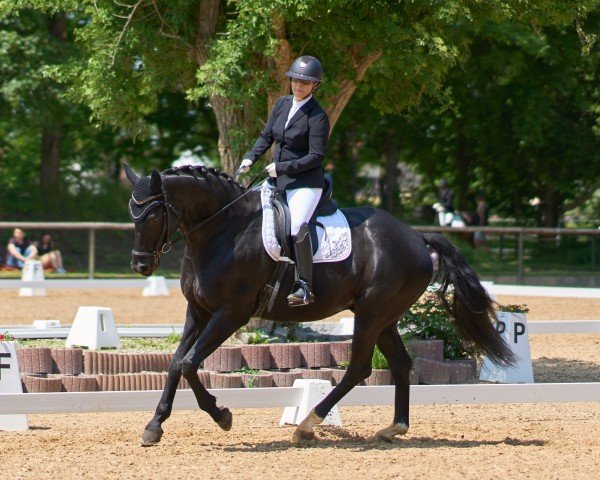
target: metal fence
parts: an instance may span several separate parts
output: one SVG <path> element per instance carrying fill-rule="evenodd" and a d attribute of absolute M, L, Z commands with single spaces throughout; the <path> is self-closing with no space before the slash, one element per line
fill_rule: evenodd
<path fill-rule="evenodd" d="M 594 273 L 597 269 L 597 239 L 600 234 L 600 229 L 539 228 L 513 227 L 451 227 L 429 226 L 413 226 L 414 229 L 420 232 L 433 232 L 457 234 L 473 234 L 478 231 L 486 234 L 499 236 L 501 240 L 505 237 L 511 237 L 516 239 L 516 248 L 506 250 L 514 250 L 517 258 L 517 277 L 521 280 L 524 276 L 525 236 L 535 236 L 561 238 L 565 236 L 584 236 L 590 238 L 590 257 L 589 270 Z M 0 230 L 19 227 L 25 230 L 66 230 L 87 231 L 88 241 L 87 258 L 88 275 L 90 279 L 94 278 L 96 267 L 96 231 L 119 231 L 134 230 L 134 223 L 88 222 L 0 222 Z"/>

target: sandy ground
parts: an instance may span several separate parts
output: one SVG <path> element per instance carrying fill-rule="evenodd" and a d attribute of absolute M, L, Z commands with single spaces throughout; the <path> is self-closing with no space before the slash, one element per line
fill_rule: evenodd
<path fill-rule="evenodd" d="M 172 289 L 169 297 L 142 297 L 140 289 L 122 289 L 118 290 L 108 289 L 88 290 L 78 289 L 62 290 L 48 289 L 47 296 L 19 297 L 16 290 L 0 290 L 0 325 L 30 324 L 36 319 L 58 319 L 64 324 L 71 324 L 79 306 L 86 305 L 106 306 L 112 308 L 117 323 L 122 325 L 131 324 L 166 324 L 183 323 L 185 319 L 186 302 L 180 290 Z M 530 310 L 527 316 L 528 320 L 567 320 L 600 319 L 600 299 L 567 299 L 547 297 L 533 297 L 499 296 L 497 301 L 502 304 L 525 304 Z M 342 316 L 352 316 L 351 312 L 345 311 L 330 320 L 336 320 Z"/>
<path fill-rule="evenodd" d="M 393 415 L 392 407 L 347 407 L 341 409 L 344 428 L 325 427 L 317 429 L 318 442 L 299 448 L 288 443 L 294 427 L 277 427 L 281 409 L 234 410 L 234 429 L 223 433 L 202 411 L 175 412 L 165 424 L 165 434 L 159 446 L 147 449 L 138 446 L 138 438 L 152 413 L 146 412 L 101 414 L 29 415 L 31 430 L 17 433 L 0 432 L 0 478 L 13 479 L 61 478 L 120 479 L 285 479 L 410 478 L 485 479 L 524 478 L 597 479 L 600 460 L 600 400 L 593 403 L 507 405 L 435 406 L 414 406 L 411 411 L 411 428 L 407 436 L 392 444 L 382 444 L 370 440 L 375 431 L 388 425 Z M 50 291 L 47 297 L 18 297 L 16 292 L 2 290 L 0 294 L 0 324 L 30 324 L 33 319 L 59 319 L 65 324 L 71 323 L 79 305 L 102 305 L 111 307 L 119 324 L 142 323 L 179 323 L 184 319 L 185 303 L 180 293 L 175 291 L 168 298 L 143 298 L 138 290 Z M 530 342 L 536 382 L 600 382 L 600 334 L 573 335 L 530 335 Z M 528 297 L 501 297 L 499 303 L 528 304 L 530 320 L 600 319 L 600 300 L 561 299 Z"/>
<path fill-rule="evenodd" d="M 2 479 L 195 479 L 364 479 L 413 479 L 417 478 L 476 479 L 532 478 L 537 479 L 597 479 L 600 456 L 600 402 L 592 403 L 479 406 L 416 406 L 412 408 L 411 427 L 407 436 L 390 445 L 371 441 L 373 432 L 388 425 L 392 415 L 392 407 L 363 407 L 341 408 L 344 427 L 316 427 L 317 439 L 311 446 L 294 447 L 289 442 L 294 426 L 278 427 L 281 409 L 234 410 L 234 428 L 229 432 L 222 431 L 201 411 L 178 411 L 164 424 L 165 432 L 161 445 L 150 448 L 139 447 L 137 441 L 151 413 L 145 412 L 110 414 L 30 415 L 29 420 L 33 429 L 27 432 L 0 433 L 0 460 Z"/>

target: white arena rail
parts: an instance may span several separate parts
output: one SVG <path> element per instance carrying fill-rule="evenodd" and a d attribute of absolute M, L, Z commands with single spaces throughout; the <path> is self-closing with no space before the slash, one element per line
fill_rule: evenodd
<path fill-rule="evenodd" d="M 570 334 L 593 333 L 600 333 L 600 320 L 572 320 L 568 321 L 528 321 L 529 334 Z M 70 329 L 70 325 L 41 329 L 32 327 L 28 325 L 8 325 L 4 326 L 0 326 L 0 332 L 9 334 L 18 339 L 50 339 L 54 338 L 58 339 L 67 338 Z M 117 326 L 117 330 L 120 337 L 165 338 L 174 332 L 180 334 L 184 328 L 182 324 L 175 325 L 151 325 Z"/>
<path fill-rule="evenodd" d="M 414 405 L 429 404 L 482 404 L 525 403 L 600 402 L 600 383 L 542 383 L 538 384 L 476 384 L 454 385 L 411 385 L 410 403 Z M 157 407 L 162 391 L 130 391 L 126 392 L 38 393 L 16 394 L 0 394 L 0 414 L 41 414 L 111 412 L 152 411 Z M 304 390 L 296 387 L 280 387 L 276 388 L 237 389 L 213 389 L 208 391 L 217 397 L 218 404 L 234 408 L 249 408 L 298 407 Z M 372 386 L 370 387 L 356 387 L 339 402 L 338 406 L 383 405 L 393 405 L 395 386 Z M 191 390 L 179 390 L 176 395 L 173 408 L 177 410 L 195 410 L 199 408 Z"/>

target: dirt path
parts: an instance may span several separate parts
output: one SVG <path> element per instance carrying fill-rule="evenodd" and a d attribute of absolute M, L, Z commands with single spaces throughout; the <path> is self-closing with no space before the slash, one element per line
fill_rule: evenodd
<path fill-rule="evenodd" d="M 388 424 L 392 415 L 392 407 L 363 407 L 341 408 L 343 428 L 317 428 L 318 441 L 307 447 L 297 448 L 288 443 L 294 427 L 277 427 L 281 409 L 234 410 L 234 428 L 229 432 L 221 432 L 205 413 L 197 411 L 177 412 L 165 423 L 165 434 L 159 446 L 143 450 L 136 442 L 151 414 L 145 412 L 114 414 L 30 415 L 30 424 L 36 428 L 25 433 L 0 433 L 0 459 L 2 478 L 19 479 L 195 479 L 326 479 L 330 480 L 443 478 L 447 479 L 520 478 L 592 479 L 597 477 L 600 454 L 600 403 L 585 404 L 544 404 L 488 406 L 415 406 L 412 410 L 412 425 L 407 436 L 393 444 L 380 444 L 370 440 L 373 433 Z"/>
<path fill-rule="evenodd" d="M 164 324 L 183 323 L 185 318 L 186 302 L 179 290 L 173 288 L 169 297 L 141 297 L 141 289 L 123 289 L 83 290 L 79 289 L 61 290 L 51 289 L 46 297 L 19 297 L 17 291 L 0 289 L 0 325 L 30 324 L 36 319 L 58 319 L 64 324 L 71 324 L 80 305 L 106 306 L 112 308 L 117 324 Z M 565 320 L 600 319 L 600 299 L 564 299 L 548 297 L 532 297 L 500 296 L 497 301 L 502 304 L 526 304 L 530 310 L 528 320 Z M 340 313 L 329 320 L 337 321 L 341 316 L 353 316 L 350 311 Z"/>

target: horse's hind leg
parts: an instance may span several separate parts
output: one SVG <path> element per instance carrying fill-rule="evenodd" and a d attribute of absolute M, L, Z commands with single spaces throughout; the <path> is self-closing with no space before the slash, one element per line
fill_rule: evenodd
<path fill-rule="evenodd" d="M 409 378 L 412 361 L 403 344 L 395 322 L 382 331 L 376 343 L 387 360 L 395 382 L 395 406 L 393 423 L 388 427 L 377 432 L 376 438 L 385 441 L 392 441 L 396 435 L 403 435 L 407 432 L 409 424 Z"/>
<path fill-rule="evenodd" d="M 154 416 L 145 428 L 143 435 L 140 441 L 142 446 L 148 446 L 156 444 L 160 441 L 163 433 L 162 424 L 170 415 L 172 410 L 172 406 L 178 384 L 182 374 L 181 363 L 183 358 L 196 341 L 209 318 L 207 314 L 206 319 L 201 319 L 199 314 L 188 304 L 185 322 L 181 340 L 170 364 L 166 383 Z"/>
<path fill-rule="evenodd" d="M 372 368 L 372 357 L 375 344 L 379 331 L 375 325 L 370 325 L 364 329 L 361 322 L 357 316 L 355 322 L 355 329 L 352 342 L 351 359 L 347 371 L 339 383 L 310 413 L 298 426 L 292 437 L 292 443 L 299 443 L 304 440 L 312 440 L 314 437 L 313 427 L 321 423 L 330 410 L 356 385 L 371 374 Z"/>

